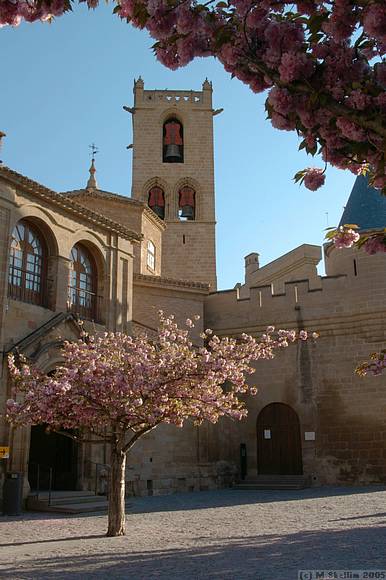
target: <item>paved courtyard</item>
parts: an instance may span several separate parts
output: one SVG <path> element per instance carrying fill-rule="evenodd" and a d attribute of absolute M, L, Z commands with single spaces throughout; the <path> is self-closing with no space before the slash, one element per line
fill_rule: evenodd
<path fill-rule="evenodd" d="M 159 497 L 135 498 L 127 514 L 127 536 L 120 538 L 105 538 L 106 515 L 61 516 L 50 514 L 27 513 L 19 517 L 0 517 L 0 578 L 25 579 L 86 579 L 91 578 L 126 579 L 215 579 L 296 580 L 300 569 L 386 569 L 386 489 L 378 487 L 361 488 L 323 488 L 289 492 L 224 490 Z"/>

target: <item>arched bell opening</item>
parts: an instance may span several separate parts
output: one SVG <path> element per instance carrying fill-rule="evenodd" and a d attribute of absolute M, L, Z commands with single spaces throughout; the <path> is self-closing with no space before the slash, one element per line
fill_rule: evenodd
<path fill-rule="evenodd" d="M 163 124 L 163 163 L 183 163 L 184 159 L 184 148 L 183 125 L 177 118 L 170 118 Z"/>
<path fill-rule="evenodd" d="M 189 186 L 183 186 L 179 191 L 179 201 L 178 216 L 180 220 L 184 221 L 188 220 L 191 221 L 195 220 L 196 214 L 196 196 L 195 192 L 193 188 Z"/>
<path fill-rule="evenodd" d="M 281 403 L 271 403 L 262 409 L 257 418 L 257 456 L 258 474 L 277 475 L 303 475 L 301 436 L 300 422 L 297 413 L 288 405 Z"/>
<path fill-rule="evenodd" d="M 158 186 L 155 186 L 150 189 L 148 196 L 148 205 L 153 211 L 160 219 L 164 220 L 165 216 L 165 196 L 164 192 L 162 188 Z"/>

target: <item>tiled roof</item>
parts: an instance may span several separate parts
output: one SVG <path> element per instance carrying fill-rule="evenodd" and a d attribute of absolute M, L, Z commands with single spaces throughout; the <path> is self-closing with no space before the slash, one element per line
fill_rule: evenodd
<path fill-rule="evenodd" d="M 368 183 L 368 179 L 361 175 L 357 177 L 341 218 L 339 225 L 350 224 L 355 224 L 359 226 L 360 230 L 365 230 L 382 229 L 386 228 L 386 196 L 382 195 L 380 191 L 372 187 Z"/>
<path fill-rule="evenodd" d="M 118 194 L 117 193 L 109 192 L 95 188 L 86 188 L 84 189 L 74 190 L 63 192 L 60 194 L 68 198 L 75 199 L 81 197 L 89 197 L 98 199 L 109 199 L 129 204 L 129 205 L 138 207 L 143 209 L 148 216 L 150 217 L 159 225 L 164 229 L 166 228 L 165 222 L 161 219 L 142 201 Z"/>
<path fill-rule="evenodd" d="M 133 241 L 140 241 L 142 236 L 114 221 L 94 211 L 88 209 L 73 200 L 46 187 L 14 171 L 3 165 L 0 165 L 0 176 L 17 186 L 19 186 L 25 191 L 36 196 L 42 200 L 48 201 L 52 204 L 60 207 L 66 210 L 71 214 L 81 217 L 87 221 L 98 225 L 117 234 L 121 237 Z"/>

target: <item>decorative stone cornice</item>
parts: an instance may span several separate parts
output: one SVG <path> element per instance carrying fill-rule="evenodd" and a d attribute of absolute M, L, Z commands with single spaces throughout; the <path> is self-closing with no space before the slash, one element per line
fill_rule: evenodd
<path fill-rule="evenodd" d="M 197 292 L 198 291 L 203 293 L 208 294 L 209 292 L 210 285 L 206 283 L 186 280 L 175 279 L 158 276 L 154 276 L 135 273 L 134 276 L 134 282 L 143 283 L 147 285 L 162 286 L 172 286 L 177 288 L 189 290 Z"/>
<path fill-rule="evenodd" d="M 109 219 L 98 213 L 87 208 L 63 195 L 52 190 L 16 172 L 5 166 L 0 166 L 0 177 L 17 186 L 28 193 L 42 200 L 50 202 L 52 204 L 65 210 L 71 214 L 84 219 L 89 222 L 100 226 L 107 230 L 119 235 L 122 238 L 135 242 L 139 242 L 142 238 L 142 236 L 114 221 Z"/>

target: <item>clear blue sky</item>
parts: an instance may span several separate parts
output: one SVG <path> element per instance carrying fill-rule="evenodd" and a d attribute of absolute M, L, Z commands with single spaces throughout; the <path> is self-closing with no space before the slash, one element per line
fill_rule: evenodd
<path fill-rule="evenodd" d="M 60 192 L 85 186 L 89 161 L 89 144 L 94 141 L 100 149 L 97 159 L 97 177 L 100 188 L 130 196 L 131 182 L 131 152 L 125 149 L 131 141 L 131 118 L 121 107 L 133 103 L 132 89 L 133 79 L 141 75 L 148 89 L 199 89 L 206 76 L 213 82 L 215 108 L 224 107 L 224 112 L 214 118 L 217 216 L 217 256 L 219 288 L 228 288 L 244 278 L 243 257 L 254 250 L 260 252 L 260 263 L 265 264 L 302 243 L 321 244 L 328 216 L 329 225 L 337 225 L 354 181 L 353 174 L 328 168 L 327 185 L 315 193 L 293 184 L 292 177 L 296 171 L 310 165 L 323 165 L 297 150 L 299 140 L 295 134 L 274 130 L 265 118 L 264 95 L 255 95 L 237 80 L 231 78 L 214 59 L 198 59 L 186 68 L 171 72 L 156 61 L 151 50 L 152 41 L 145 32 L 136 30 L 112 15 L 112 5 L 102 5 L 92 13 L 83 4 L 51 24 L 24 24 L 15 29 L 0 29 L 1 80 L 0 101 L 0 129 L 8 134 L 1 155 L 5 164 L 25 175 Z"/>

